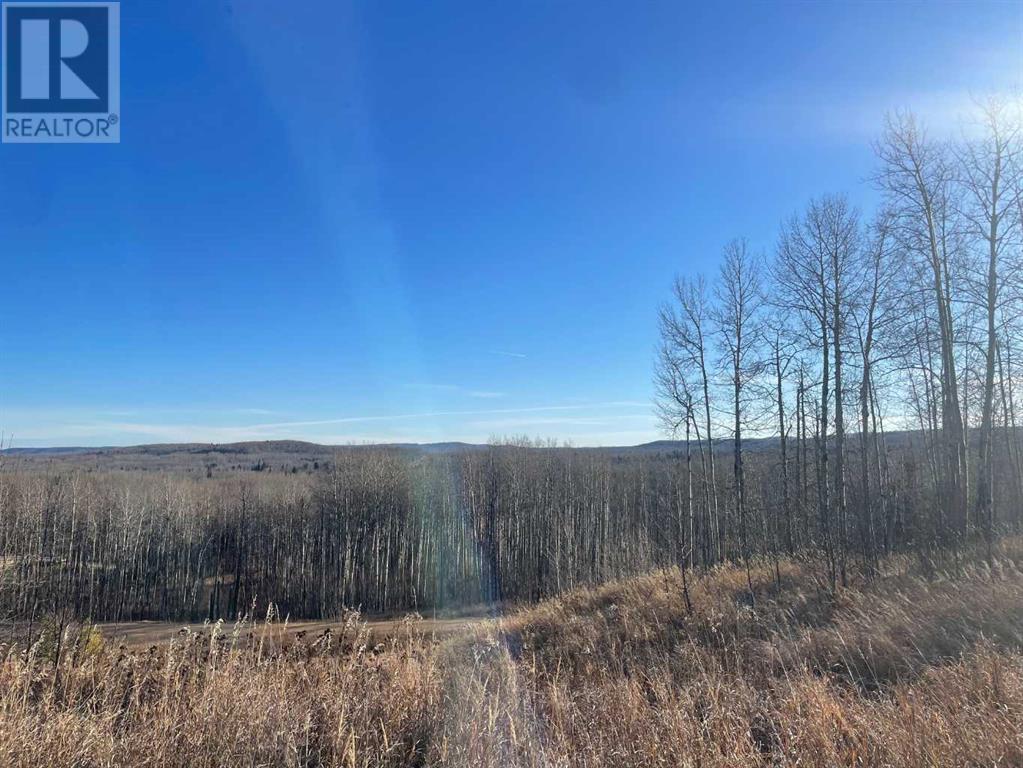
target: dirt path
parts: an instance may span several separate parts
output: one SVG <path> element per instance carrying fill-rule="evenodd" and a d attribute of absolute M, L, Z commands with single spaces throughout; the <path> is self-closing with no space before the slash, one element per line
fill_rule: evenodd
<path fill-rule="evenodd" d="M 108 641 L 131 647 L 136 647 L 163 644 L 178 636 L 187 627 L 191 632 L 209 634 L 211 625 L 176 623 L 153 621 L 116 622 L 97 625 Z M 393 637 L 402 637 L 409 627 L 418 634 L 437 639 L 443 639 L 463 632 L 484 618 L 477 616 L 454 618 L 421 619 L 409 624 L 401 618 L 364 619 L 372 643 L 383 642 Z M 286 633 L 289 639 L 304 637 L 314 638 L 329 629 L 337 634 L 343 626 L 339 621 L 297 621 L 288 623 Z M 243 626 L 241 635 L 262 631 L 262 624 Z M 283 623 L 272 626 L 271 633 L 278 638 L 284 630 Z M 229 635 L 235 630 L 232 624 L 226 623 L 222 627 L 222 631 Z"/>

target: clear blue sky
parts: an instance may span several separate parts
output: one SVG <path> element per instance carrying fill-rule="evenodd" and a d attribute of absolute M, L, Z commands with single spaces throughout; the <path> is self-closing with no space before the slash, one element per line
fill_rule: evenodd
<path fill-rule="evenodd" d="M 708 7 L 673 2 L 379 3 L 182 0 L 172 2 L 122 2 L 122 144 L 106 146 L 3 145 L 0 155 L 0 428 L 19 446 L 300 438 L 325 442 L 483 440 L 492 435 L 550 436 L 584 445 L 630 444 L 659 437 L 650 402 L 657 310 L 676 272 L 715 269 L 722 243 L 741 234 L 764 250 L 772 248 L 778 223 L 816 193 L 843 192 L 870 208 L 871 143 L 886 110 L 911 106 L 940 130 L 950 130 L 971 96 L 1019 84 L 1023 63 L 1023 3 L 740 4 Z"/>

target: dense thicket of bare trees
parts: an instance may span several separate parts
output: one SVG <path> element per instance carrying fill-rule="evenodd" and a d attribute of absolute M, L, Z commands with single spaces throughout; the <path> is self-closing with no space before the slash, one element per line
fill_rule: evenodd
<path fill-rule="evenodd" d="M 342 450 L 327 472 L 309 475 L 238 474 L 221 479 L 196 479 L 168 474 L 19 472 L 0 475 L 0 554 L 0 614 L 28 617 L 67 611 L 96 619 L 232 617 L 272 601 L 293 616 L 336 615 L 345 606 L 374 611 L 538 599 L 582 583 L 601 581 L 674 560 L 681 478 L 674 457 L 632 457 L 541 446 L 497 446 L 487 450 L 424 457 L 399 451 Z"/>
<path fill-rule="evenodd" d="M 0 471 L 0 617 L 114 620 L 231 618 L 250 611 L 261 614 L 270 600 L 292 617 L 335 616 L 348 606 L 370 611 L 408 610 L 541 599 L 581 584 L 600 582 L 667 565 L 701 568 L 727 559 L 745 563 L 787 551 L 814 558 L 822 543 L 811 468 L 796 473 L 788 509 L 783 508 L 778 439 L 742 441 L 742 460 L 710 487 L 705 470 L 710 454 L 735 457 L 731 439 L 713 447 L 693 432 L 691 442 L 676 449 L 611 452 L 522 444 L 435 455 L 380 449 L 341 450 L 327 470 L 309 474 L 272 474 L 241 471 L 210 479 L 170 472 Z M 871 484 L 886 489 L 878 551 L 931 542 L 929 520 L 930 482 L 917 468 L 916 434 L 881 435 L 869 463 L 881 462 Z M 812 463 L 811 437 L 792 437 L 799 449 L 790 462 Z M 756 402 L 742 391 L 739 396 L 741 424 Z M 995 498 L 1010 498 L 1008 483 L 995 481 Z M 715 497 L 721 500 L 719 518 L 709 514 Z M 996 451 L 998 470 L 1006 470 L 1003 452 Z"/>

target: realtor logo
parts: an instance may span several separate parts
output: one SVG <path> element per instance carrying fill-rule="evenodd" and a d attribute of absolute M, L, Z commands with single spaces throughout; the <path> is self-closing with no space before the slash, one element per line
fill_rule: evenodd
<path fill-rule="evenodd" d="M 120 69 L 119 2 L 2 2 L 2 142 L 7 143 L 117 143 L 120 139 Z"/>

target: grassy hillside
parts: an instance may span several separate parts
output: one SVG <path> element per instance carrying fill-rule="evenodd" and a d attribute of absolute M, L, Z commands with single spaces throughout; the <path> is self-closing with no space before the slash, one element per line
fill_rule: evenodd
<path fill-rule="evenodd" d="M 606 766 L 896 766 L 1021 765 L 1023 756 L 1023 539 L 1001 541 L 992 563 L 972 559 L 942 573 L 918 559 L 888 559 L 880 575 L 832 595 L 821 587 L 811 563 L 759 564 L 752 572 L 756 600 L 750 600 L 744 570 L 724 566 L 690 580 L 687 609 L 678 571 L 662 571 L 565 595 L 436 644 L 416 630 L 418 618 L 408 617 L 406 631 L 386 645 L 372 646 L 357 616 L 350 615 L 329 632 L 289 641 L 278 622 L 213 627 L 206 633 L 184 633 L 173 643 L 139 652 L 108 646 L 94 632 L 71 632 L 57 662 L 54 638 L 44 636 L 33 648 L 4 647 L 0 671 L 0 764 L 7 766 L 153 765 L 170 766 Z"/>

